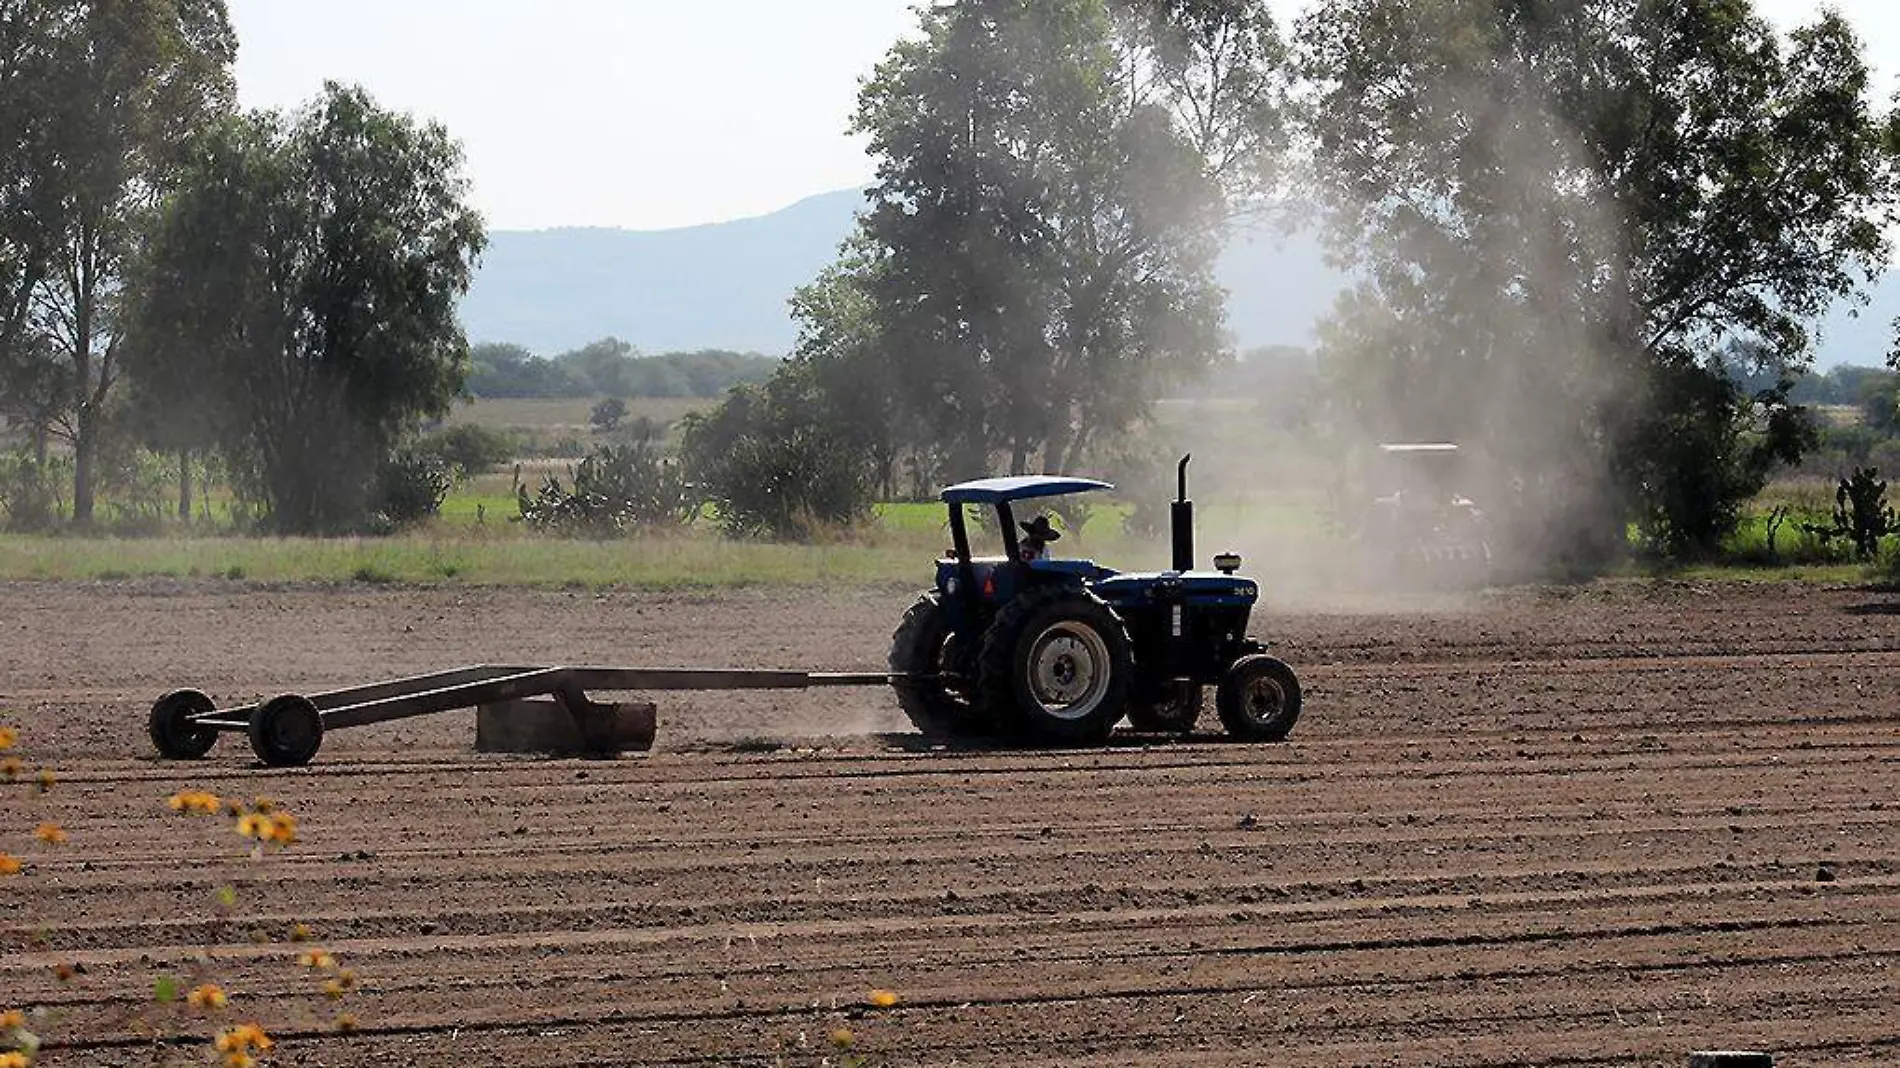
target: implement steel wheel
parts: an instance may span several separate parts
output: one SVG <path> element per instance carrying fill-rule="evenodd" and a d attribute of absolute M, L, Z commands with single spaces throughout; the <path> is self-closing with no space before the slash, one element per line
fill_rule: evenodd
<path fill-rule="evenodd" d="M 162 756 L 175 760 L 199 759 L 206 755 L 218 741 L 218 731 L 213 728 L 196 726 L 189 717 L 212 712 L 215 707 L 211 699 L 199 690 L 182 689 L 165 694 L 152 705 L 148 721 L 148 732 L 155 747 Z"/>
<path fill-rule="evenodd" d="M 290 694 L 274 698 L 257 708 L 251 715 L 248 732 L 252 748 L 261 761 L 273 767 L 301 766 L 313 759 L 321 745 L 323 728 L 320 712 L 309 699 L 300 695 Z"/>

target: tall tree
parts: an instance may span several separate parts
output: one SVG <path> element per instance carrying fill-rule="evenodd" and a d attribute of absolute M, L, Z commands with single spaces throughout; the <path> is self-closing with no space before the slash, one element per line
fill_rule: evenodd
<path fill-rule="evenodd" d="M 981 469 L 999 452 L 1011 470 L 1059 469 L 1143 415 L 1156 385 L 1206 366 L 1221 348 L 1222 298 L 1211 271 L 1228 205 L 1222 180 L 1260 137 L 1233 133 L 1237 115 L 1258 126 L 1260 87 L 1247 86 L 1247 106 L 1229 103 L 1235 55 L 1216 50 L 1213 66 L 1194 25 L 1170 22 L 1163 5 L 1081 0 L 963 0 L 921 10 L 921 37 L 898 43 L 863 89 L 853 129 L 868 136 L 880 170 L 857 238 L 836 270 L 794 304 L 807 329 L 800 351 L 818 362 L 876 354 L 895 365 L 884 377 L 911 441 L 962 471 Z M 852 316 L 849 330 L 823 319 L 832 312 Z M 1217 68 L 1216 88 L 1192 72 Z M 837 354 L 821 351 L 827 338 L 845 345 Z"/>
<path fill-rule="evenodd" d="M 1869 107 L 1866 62 L 1848 25 L 1829 12 L 1784 40 L 1742 0 L 1582 0 L 1529 4 L 1476 0 L 1325 0 L 1298 27 L 1299 68 L 1310 90 L 1306 120 L 1335 249 L 1362 281 L 1336 313 L 1326 337 L 1328 363 L 1351 378 L 1365 420 L 1384 432 L 1460 437 L 1488 445 L 1513 485 L 1549 488 L 1530 510 L 1575 530 L 1579 514 L 1549 505 L 1561 496 L 1584 504 L 1614 541 L 1636 500 L 1672 492 L 1648 447 L 1669 437 L 1647 423 L 1672 416 L 1651 400 L 1743 411 L 1725 391 L 1684 387 L 1683 374 L 1715 375 L 1719 342 L 1737 336 L 1758 342 L 1785 366 L 1801 367 L 1810 353 L 1809 322 L 1831 301 L 1851 294 L 1884 263 L 1895 188 L 1893 162 L 1882 143 L 1885 118 Z"/>
<path fill-rule="evenodd" d="M 320 99 L 289 121 L 270 113 L 227 120 L 196 145 L 179 192 L 166 203 L 141 275 L 133 327 L 134 377 L 163 385 L 180 363 L 199 368 L 223 449 L 246 491 L 266 506 L 279 530 L 322 531 L 349 528 L 364 521 L 376 467 L 421 420 L 446 414 L 468 373 L 468 348 L 454 313 L 485 240 L 480 218 L 466 204 L 461 151 L 443 129 L 380 109 L 359 89 L 329 85 Z"/>
<path fill-rule="evenodd" d="M 0 53 L 0 93 L 9 96 L 0 125 L 0 157 L 19 145 L 23 154 L 11 166 L 29 173 L 1 178 L 18 198 L 1 219 L 0 283 L 13 297 L 0 296 L 0 345 L 12 355 L 10 379 L 42 408 L 38 416 L 72 444 L 74 465 L 73 519 L 83 525 L 93 517 L 95 462 L 120 370 L 120 300 L 127 260 L 158 199 L 172 179 L 182 145 L 190 133 L 228 109 L 234 93 L 230 70 L 237 45 L 221 0 L 9 0 L 0 9 L 0 22 L 9 32 Z"/>

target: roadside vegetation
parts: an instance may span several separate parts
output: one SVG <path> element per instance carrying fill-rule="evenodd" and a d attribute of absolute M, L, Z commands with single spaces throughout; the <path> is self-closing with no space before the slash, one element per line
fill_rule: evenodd
<path fill-rule="evenodd" d="M 0 576 L 712 584 L 917 576 L 945 533 L 928 502 L 942 484 L 984 474 L 1064 470 L 1118 482 L 1115 499 L 1053 504 L 1075 547 L 1139 555 L 1163 525 L 1176 455 L 1197 453 L 1197 495 L 1270 565 L 1350 541 L 1368 495 L 1356 459 L 1377 441 L 1456 441 L 1472 458 L 1471 493 L 1495 525 L 1492 548 L 1515 578 L 1717 568 L 1881 571 L 1895 541 L 1883 477 L 1900 468 L 1896 375 L 1878 366 L 1813 371 L 1813 325 L 1886 266 L 1900 192 L 1900 119 L 1870 98 L 1865 48 L 1835 13 L 1780 35 L 1745 2 L 1532 7 L 1327 0 L 1289 24 L 1255 2 L 965 0 L 919 10 L 919 26 L 865 80 L 851 123 L 879 164 L 856 234 L 791 301 L 801 331 L 793 353 L 643 353 L 612 337 L 557 355 L 463 336 L 454 312 L 486 240 L 451 131 L 384 108 L 360 88 L 332 84 L 292 114 L 245 113 L 234 102 L 232 33 L 223 6 L 63 1 L 0 7 L 13 53 L 0 79 Z M 1313 228 L 1357 280 L 1308 350 L 1230 351 L 1214 259 L 1237 228 L 1294 220 Z"/>

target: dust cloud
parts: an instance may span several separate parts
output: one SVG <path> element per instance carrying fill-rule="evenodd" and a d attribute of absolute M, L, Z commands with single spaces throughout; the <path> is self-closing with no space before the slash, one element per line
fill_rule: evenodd
<path fill-rule="evenodd" d="M 1427 187 L 1378 203 L 1330 203 L 1332 218 L 1367 212 L 1379 222 L 1367 231 L 1332 234 L 1354 280 L 1318 327 L 1318 347 L 1302 367 L 1293 354 L 1255 356 L 1285 363 L 1276 375 L 1244 362 L 1231 372 L 1263 384 L 1242 400 L 1203 400 L 1160 415 L 1156 434 L 1176 453 L 1195 452 L 1203 560 L 1222 547 L 1248 557 L 1246 572 L 1303 604 L 1387 611 L 1425 604 L 1442 609 L 1445 593 L 1584 571 L 1623 539 L 1621 507 L 1610 466 L 1618 435 L 1640 408 L 1643 380 L 1630 293 L 1628 228 L 1585 145 L 1530 96 L 1498 91 L 1523 81 L 1495 77 L 1438 87 L 1431 113 L 1461 116 L 1471 131 L 1461 149 L 1468 173 L 1458 180 L 1420 172 Z M 1458 448 L 1381 449 L 1395 443 Z M 1347 184 L 1313 181 L 1316 190 L 1345 188 Z"/>

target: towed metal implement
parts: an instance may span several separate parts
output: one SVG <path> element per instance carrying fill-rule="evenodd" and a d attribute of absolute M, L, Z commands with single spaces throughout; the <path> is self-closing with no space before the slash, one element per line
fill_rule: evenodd
<path fill-rule="evenodd" d="M 149 722 L 150 737 L 161 755 L 173 759 L 196 759 L 208 753 L 222 733 L 246 733 L 258 758 L 270 766 L 300 766 L 314 758 L 327 731 L 470 708 L 501 718 L 553 711 L 570 717 L 584 748 L 597 753 L 650 749 L 657 726 L 653 704 L 594 701 L 588 691 L 800 690 L 814 687 L 888 685 L 895 680 L 891 674 L 764 670 L 478 665 L 309 695 L 285 694 L 254 704 L 220 708 L 203 692 L 186 688 L 168 693 L 152 705 Z"/>

